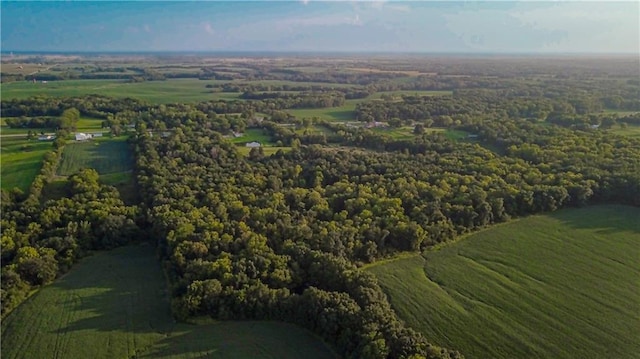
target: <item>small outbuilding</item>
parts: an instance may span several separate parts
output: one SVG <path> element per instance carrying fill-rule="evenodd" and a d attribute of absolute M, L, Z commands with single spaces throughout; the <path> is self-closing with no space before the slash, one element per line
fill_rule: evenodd
<path fill-rule="evenodd" d="M 261 144 L 258 142 L 254 142 L 256 141 L 247 143 L 246 144 L 245 146 L 251 148 L 256 148 L 261 147 Z"/>
<path fill-rule="evenodd" d="M 76 133 L 75 136 L 75 140 L 78 141 L 85 141 L 90 139 L 93 137 L 89 134 L 83 133 Z"/>

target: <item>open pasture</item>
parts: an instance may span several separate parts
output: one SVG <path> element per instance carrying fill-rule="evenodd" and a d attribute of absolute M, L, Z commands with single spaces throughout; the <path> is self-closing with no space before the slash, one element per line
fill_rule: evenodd
<path fill-rule="evenodd" d="M 219 322 L 203 325 L 175 323 L 169 309 L 169 293 L 165 285 L 161 267 L 155 257 L 155 250 L 151 245 L 143 243 L 96 254 L 83 260 L 68 274 L 41 290 L 16 309 L 2 321 L 2 354 L 3 358 L 147 358 L 202 358 L 206 357 L 225 358 L 335 358 L 332 352 L 309 332 L 290 324 L 267 322 Z"/>
<path fill-rule="evenodd" d="M 1 188 L 9 190 L 15 187 L 19 188 L 24 191 L 28 189 L 34 179 L 40 170 L 44 156 L 47 152 L 52 150 L 52 142 L 32 140 L 27 140 L 22 137 L 6 137 L 1 139 L 1 152 L 0 156 L 1 164 L 0 170 Z"/>
<path fill-rule="evenodd" d="M 106 138 L 102 139 L 97 139 L 81 142 L 68 143 L 64 148 L 62 160 L 57 172 L 58 175 L 67 176 L 72 174 L 83 168 L 93 168 L 100 174 L 104 174 L 128 171 L 132 170 L 133 162 L 133 156 L 127 142 L 123 139 L 115 139 Z"/>
<path fill-rule="evenodd" d="M 640 331 L 640 209 L 622 206 L 596 206 L 578 209 L 566 209 L 553 214 L 533 216 L 493 227 L 427 253 L 382 264 L 368 269 L 379 278 L 395 309 L 404 320 L 436 344 L 459 349 L 468 358 L 637 358 L 640 351 L 637 335 Z"/>
<path fill-rule="evenodd" d="M 258 142 L 264 146 L 265 145 L 271 144 L 271 137 L 267 134 L 261 129 L 255 128 L 251 128 L 253 129 L 248 129 L 243 133 L 241 137 L 236 137 L 232 138 L 231 142 L 238 144 L 243 144 L 251 142 Z"/>
<path fill-rule="evenodd" d="M 320 119 L 324 119 L 334 121 L 351 121 L 355 119 L 355 111 L 357 103 L 364 101 L 364 99 L 354 99 L 352 100 L 345 100 L 344 105 L 339 107 L 335 107 L 311 109 L 289 109 L 285 111 L 299 119 L 316 117 Z"/>

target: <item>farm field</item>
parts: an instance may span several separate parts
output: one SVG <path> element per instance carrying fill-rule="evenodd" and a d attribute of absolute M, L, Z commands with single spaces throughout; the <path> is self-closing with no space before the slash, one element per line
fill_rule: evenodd
<path fill-rule="evenodd" d="M 74 80 L 50 81 L 45 84 L 25 81 L 9 83 L 1 85 L 0 90 L 3 99 L 20 99 L 35 96 L 80 96 L 88 94 L 97 94 L 115 97 L 131 97 L 155 103 L 185 103 L 220 99 L 229 100 L 240 100 L 240 93 L 213 92 L 205 87 L 208 84 L 236 82 L 245 84 L 278 85 L 288 85 L 297 86 L 312 85 L 326 87 L 352 87 L 352 85 L 308 82 L 281 81 L 275 80 L 247 81 L 233 81 L 186 79 L 173 79 L 161 81 L 150 81 L 134 83 L 123 80 Z"/>
<path fill-rule="evenodd" d="M 67 176 L 72 174 L 83 168 L 94 168 L 100 175 L 104 174 L 128 171 L 132 170 L 133 162 L 133 156 L 128 144 L 124 138 L 113 139 L 109 138 L 102 138 L 80 143 L 68 143 L 64 148 L 62 160 L 57 172 L 58 175 Z"/>
<path fill-rule="evenodd" d="M 37 135 L 43 132 L 48 134 L 52 134 L 56 131 L 52 128 L 11 128 L 6 125 L 5 119 L 2 119 L 0 126 L 0 136 L 5 137 L 19 137 L 15 135 L 22 134 L 26 136 L 30 130 Z M 76 132 L 108 132 L 108 129 L 102 129 L 102 122 L 104 120 L 94 118 L 81 117 L 76 126 Z"/>
<path fill-rule="evenodd" d="M 220 99 L 239 99 L 237 93 L 213 93 L 204 86 L 214 81 L 203 81 L 195 79 L 176 79 L 163 81 L 151 81 L 136 83 L 132 83 L 122 80 L 77 80 L 51 81 L 45 84 L 39 83 L 34 84 L 30 82 L 17 82 L 3 85 L 1 90 L 3 99 L 24 98 L 43 95 L 50 96 L 80 96 L 88 94 L 97 94 L 115 97 L 131 97 L 155 103 L 169 103 L 180 102 L 184 103 Z"/>
<path fill-rule="evenodd" d="M 169 298 L 161 268 L 155 257 L 155 249 L 150 245 L 143 243 L 96 254 L 83 260 L 67 275 L 41 290 L 2 320 L 2 358 L 43 358 L 47 357 L 68 358 L 200 358 L 205 357 L 228 358 L 331 358 L 335 357 L 327 347 L 308 332 L 290 324 L 267 322 L 219 322 L 203 325 L 176 324 L 170 315 Z"/>
<path fill-rule="evenodd" d="M 1 139 L 1 152 L 0 156 L 1 166 L 0 174 L 1 182 L 1 188 L 9 190 L 17 186 L 23 191 L 27 191 L 33 180 L 40 170 L 44 156 L 48 151 L 52 150 L 52 143 L 34 140 L 27 140 L 21 137 L 9 137 Z"/>
<path fill-rule="evenodd" d="M 637 335 L 640 331 L 640 212 L 638 208 L 612 205 L 563 210 L 549 215 L 533 216 L 491 228 L 427 253 L 382 264 L 368 269 L 377 276 L 399 315 L 412 327 L 420 331 L 435 344 L 457 348 L 468 358 L 637 358 L 640 348 Z"/>

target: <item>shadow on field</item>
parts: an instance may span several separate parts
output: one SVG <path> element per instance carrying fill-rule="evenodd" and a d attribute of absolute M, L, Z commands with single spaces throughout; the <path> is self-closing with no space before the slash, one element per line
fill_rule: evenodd
<path fill-rule="evenodd" d="M 168 299 L 163 276 L 152 246 L 148 244 L 141 244 L 115 249 L 86 259 L 68 275 L 52 285 L 71 293 L 63 305 L 68 306 L 68 310 L 78 314 L 79 319 L 70 321 L 68 325 L 59 329 L 58 333 L 87 330 L 100 331 L 117 331 L 139 333 L 149 332 L 168 333 L 175 325 L 170 313 Z"/>
<path fill-rule="evenodd" d="M 566 226 L 577 229 L 593 229 L 595 233 L 602 235 L 606 235 L 625 231 L 626 232 L 640 233 L 640 209 L 635 207 L 619 205 L 599 205 L 575 209 L 565 209 L 549 215 L 560 221 Z"/>
<path fill-rule="evenodd" d="M 349 110 L 340 110 L 336 111 L 329 111 L 325 114 L 339 120 L 353 120 L 355 117 L 355 111 Z"/>
<path fill-rule="evenodd" d="M 310 359 L 315 358 L 331 358 L 335 357 L 325 345 L 310 333 L 291 324 L 276 322 L 232 321 L 195 326 L 180 324 L 172 335 L 155 343 L 151 348 L 137 353 L 136 358 L 170 358 L 179 357 L 200 358 L 302 358 Z"/>

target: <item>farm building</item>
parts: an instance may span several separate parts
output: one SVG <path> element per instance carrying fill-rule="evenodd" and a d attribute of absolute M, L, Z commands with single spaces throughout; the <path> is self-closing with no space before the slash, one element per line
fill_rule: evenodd
<path fill-rule="evenodd" d="M 52 135 L 41 135 L 43 136 L 39 136 L 38 139 L 40 141 L 51 141 L 56 139 L 56 136 Z"/>
<path fill-rule="evenodd" d="M 76 133 L 75 136 L 75 140 L 78 141 L 83 141 L 91 139 L 93 137 L 89 134 L 81 133 Z"/>
<path fill-rule="evenodd" d="M 261 144 L 258 142 L 254 142 L 256 141 L 247 143 L 246 144 L 245 146 L 251 148 L 256 148 L 261 147 Z"/>
<path fill-rule="evenodd" d="M 91 137 L 91 138 L 102 137 L 103 135 L 103 133 L 101 132 L 98 132 L 89 134 Z"/>

